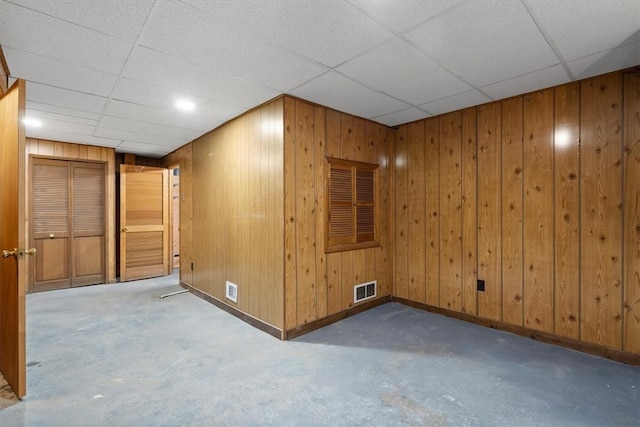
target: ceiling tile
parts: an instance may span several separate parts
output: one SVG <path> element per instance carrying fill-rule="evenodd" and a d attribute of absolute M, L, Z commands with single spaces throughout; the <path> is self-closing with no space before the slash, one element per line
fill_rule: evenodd
<path fill-rule="evenodd" d="M 491 101 L 492 100 L 476 90 L 472 90 L 467 92 L 462 93 L 420 105 L 420 107 L 434 115 L 436 115 L 458 110 L 468 107 L 475 106 Z"/>
<path fill-rule="evenodd" d="M 572 61 L 567 64 L 571 71 L 577 79 L 582 79 L 622 69 L 640 65 L 640 41 L 636 43 L 624 46 L 608 51 L 602 52 Z"/>
<path fill-rule="evenodd" d="M 546 69 L 538 71 L 494 84 L 486 86 L 481 88 L 483 92 L 495 99 L 501 99 L 561 84 L 566 83 L 570 81 L 569 77 L 561 65 L 557 65 Z"/>
<path fill-rule="evenodd" d="M 522 3 L 514 1 L 497 2 L 484 0 L 470 2 L 449 10 L 413 30 L 406 33 L 406 37 L 428 55 L 454 74 L 477 86 L 482 86 L 515 77 L 532 71 L 546 68 L 559 62 Z"/>
<path fill-rule="evenodd" d="M 134 41 L 138 36 L 156 0 L 137 0 L 133 1 L 113 0 L 57 0 L 53 1 L 33 0 L 10 0 L 10 2 L 60 19 L 84 27 L 125 40 Z"/>
<path fill-rule="evenodd" d="M 90 135 L 60 131 L 54 131 L 43 128 L 33 128 L 31 127 L 26 129 L 26 136 L 30 138 L 43 139 L 47 139 L 55 141 L 66 142 L 81 144 L 85 144 L 104 147 L 115 147 L 122 141 L 112 139 L 96 137 Z"/>
<path fill-rule="evenodd" d="M 168 126 L 160 124 L 150 123 L 128 119 L 104 115 L 100 121 L 100 129 L 110 129 L 154 135 L 166 135 L 170 137 L 181 139 L 183 141 L 190 141 L 200 136 L 202 132 L 184 128 Z"/>
<path fill-rule="evenodd" d="M 417 105 L 446 96 L 452 93 L 460 93 L 472 88 L 445 70 L 422 53 L 402 40 L 396 38 L 336 68 L 342 73 L 347 75 L 369 87 L 374 88 L 413 105 Z"/>
<path fill-rule="evenodd" d="M 81 92 L 91 94 L 108 97 L 118 77 L 114 75 L 55 60 L 16 49 L 5 47 L 3 51 L 8 62 L 12 64 L 11 72 L 28 81 Z"/>
<path fill-rule="evenodd" d="M 153 20 L 149 25 L 140 42 L 145 47 L 201 65 L 218 72 L 238 77 L 283 91 L 289 90 L 321 74 L 326 68 L 292 53 L 268 44 L 248 33 L 241 33 L 226 20 L 216 19 L 190 6 L 170 1 L 159 4 Z"/>
<path fill-rule="evenodd" d="M 123 73 L 124 77 L 147 82 L 168 88 L 176 89 L 186 94 L 196 95 L 247 108 L 251 108 L 277 96 L 279 92 L 261 85 L 224 74 L 214 72 L 192 63 L 144 48 L 138 47 L 134 51 Z"/>
<path fill-rule="evenodd" d="M 226 19 L 235 26 L 238 31 L 251 34 L 256 38 L 268 43 L 296 53 L 318 62 L 324 66 L 332 68 L 353 57 L 392 37 L 392 33 L 349 3 L 342 1 L 302 1 L 293 3 L 287 0 L 224 2 L 222 5 L 206 0 L 186 0 L 186 2 L 220 19 Z"/>
<path fill-rule="evenodd" d="M 31 102 L 54 105 L 75 110 L 80 110 L 95 113 L 101 113 L 106 103 L 107 98 L 101 97 L 94 95 L 54 87 L 37 83 L 30 82 L 27 84 L 26 95 L 29 106 Z"/>
<path fill-rule="evenodd" d="M 38 119 L 42 121 L 44 126 L 46 127 L 48 121 L 54 121 L 62 123 L 68 123 L 87 126 L 92 129 L 96 126 L 98 122 L 97 119 L 92 119 L 50 112 L 37 110 L 38 109 L 27 108 L 25 112 L 26 116 Z"/>
<path fill-rule="evenodd" d="M 135 142 L 160 145 L 165 146 L 173 146 L 180 145 L 182 139 L 165 135 L 155 135 L 146 133 L 132 132 L 122 130 L 110 129 L 101 127 L 95 132 L 95 136 L 113 139 L 117 139 Z"/>
<path fill-rule="evenodd" d="M 342 111 L 347 111 L 355 115 L 366 118 L 371 118 L 407 108 L 409 105 L 383 94 L 371 90 L 335 72 L 329 72 L 295 89 L 291 94 L 310 101 Z"/>
<path fill-rule="evenodd" d="M 45 104 L 33 101 L 29 101 L 27 108 L 28 111 L 35 112 L 39 114 L 51 114 L 63 117 L 71 121 L 76 120 L 81 123 L 84 120 L 96 121 L 100 118 L 100 114 L 92 112 L 72 109 L 64 107 L 49 104 Z"/>
<path fill-rule="evenodd" d="M 572 0 L 531 0 L 526 3 L 533 12 L 566 61 L 569 61 L 640 40 L 640 0 L 618 0 L 596 1 Z"/>
<path fill-rule="evenodd" d="M 412 28 L 445 11 L 461 3 L 466 0 L 405 0 L 401 1 L 395 0 L 349 0 L 349 2 L 383 25 L 392 30 L 401 33 Z"/>
<path fill-rule="evenodd" d="M 411 122 L 425 118 L 431 116 L 428 113 L 418 108 L 413 107 L 403 110 L 387 114 L 373 118 L 376 122 L 381 123 L 388 126 L 394 126 Z"/>
<path fill-rule="evenodd" d="M 116 38 L 18 6 L 5 2 L 0 2 L 0 38 L 2 45 L 44 56 L 112 74 L 119 74 L 131 49 L 130 44 Z M 25 23 L 28 23 L 28 30 L 25 32 Z"/>

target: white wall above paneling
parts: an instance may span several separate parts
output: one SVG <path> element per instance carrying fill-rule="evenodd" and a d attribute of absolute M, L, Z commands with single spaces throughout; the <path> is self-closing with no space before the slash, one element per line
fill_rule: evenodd
<path fill-rule="evenodd" d="M 177 148 L 230 119 L 280 94 L 290 94 L 391 126 L 594 75 L 640 65 L 640 0 L 322 0 L 308 1 L 268 0 L 219 1 L 205 0 L 74 0 L 54 1 L 32 0 L 0 0 L 0 42 L 10 70 L 10 82 L 20 77 L 27 81 L 27 109 L 44 123 L 40 129 L 27 128 L 27 135 L 64 141 L 102 145 L 137 154 L 159 156 Z M 189 98 L 196 106 L 192 113 L 178 112 L 173 106 L 178 98 Z"/>

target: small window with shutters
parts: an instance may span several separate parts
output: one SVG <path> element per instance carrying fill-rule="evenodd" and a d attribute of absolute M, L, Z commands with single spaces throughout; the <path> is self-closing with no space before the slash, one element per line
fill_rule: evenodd
<path fill-rule="evenodd" d="M 375 189 L 378 165 L 331 158 L 328 158 L 328 213 L 325 252 L 333 252 L 378 246 L 377 238 Z"/>

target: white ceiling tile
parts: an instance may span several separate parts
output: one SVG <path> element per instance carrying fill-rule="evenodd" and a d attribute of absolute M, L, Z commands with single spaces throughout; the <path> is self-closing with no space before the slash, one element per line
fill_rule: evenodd
<path fill-rule="evenodd" d="M 481 93 L 475 90 L 472 90 L 467 92 L 462 93 L 420 105 L 420 107 L 435 115 L 441 114 L 461 109 L 472 106 L 476 106 L 491 101 L 491 100 Z"/>
<path fill-rule="evenodd" d="M 371 90 L 335 72 L 329 72 L 295 89 L 291 94 L 301 98 L 342 111 L 347 111 L 355 115 L 366 118 L 377 117 L 392 112 L 406 109 L 409 105 L 383 94 Z"/>
<path fill-rule="evenodd" d="M 403 110 L 387 114 L 373 118 L 376 122 L 381 123 L 388 126 L 394 126 L 411 122 L 425 118 L 431 116 L 428 113 L 418 108 L 413 107 Z"/>
<path fill-rule="evenodd" d="M 115 147 L 122 141 L 112 139 L 96 137 L 90 135 L 58 131 L 47 130 L 44 128 L 36 128 L 30 127 L 26 129 L 26 136 L 30 138 L 43 139 L 47 139 L 55 141 L 85 144 L 104 147 Z"/>
<path fill-rule="evenodd" d="M 131 49 L 130 44 L 116 38 L 18 6 L 5 2 L 0 2 L 0 38 L 2 45 L 44 56 L 112 74 L 118 74 L 121 70 Z"/>
<path fill-rule="evenodd" d="M 100 121 L 100 129 L 107 129 L 120 130 L 133 133 L 137 133 L 166 136 L 179 139 L 183 141 L 190 141 L 202 135 L 202 132 L 189 129 L 169 126 L 154 123 L 150 123 L 128 119 L 104 115 Z"/>
<path fill-rule="evenodd" d="M 118 77 L 114 75 L 55 60 L 23 51 L 7 47 L 3 49 L 6 60 L 12 64 L 11 72 L 28 81 L 81 92 L 91 94 L 108 97 Z"/>
<path fill-rule="evenodd" d="M 113 0 L 57 0 L 53 1 L 37 0 L 10 0 L 11 2 L 47 15 L 125 40 L 134 41 L 139 34 L 154 4 L 154 0 L 137 0 L 133 1 Z"/>
<path fill-rule="evenodd" d="M 481 88 L 483 92 L 495 99 L 501 99 L 561 84 L 569 82 L 570 80 L 564 69 L 560 64 L 552 67 L 545 69 L 487 86 Z"/>
<path fill-rule="evenodd" d="M 70 120 L 76 120 L 80 121 L 87 119 L 92 121 L 96 121 L 100 118 L 100 114 L 93 112 L 73 109 L 61 106 L 46 104 L 34 101 L 29 101 L 28 104 L 27 110 L 34 112 L 47 114 L 48 113 L 66 117 Z"/>
<path fill-rule="evenodd" d="M 548 34 L 566 61 L 568 61 L 627 44 L 637 42 L 640 38 L 640 0 L 617 0 L 595 1 L 573 0 L 529 0 L 527 3 L 539 20 L 542 27 Z"/>
<path fill-rule="evenodd" d="M 188 99 L 195 104 L 196 113 L 205 113 L 219 119 L 227 120 L 236 116 L 244 112 L 248 108 L 219 101 L 201 97 L 201 92 L 196 95 L 190 93 L 186 93 L 177 89 L 168 88 L 141 81 L 124 78 L 117 83 L 112 95 L 112 99 L 118 100 L 170 110 L 174 110 L 176 101 L 183 99 Z"/>
<path fill-rule="evenodd" d="M 567 64 L 571 71 L 577 79 L 582 79 L 622 69 L 640 65 L 640 41 L 636 43 L 624 46 L 611 50 L 592 55 L 572 61 Z"/>
<path fill-rule="evenodd" d="M 392 33 L 349 3 L 336 0 L 302 1 L 293 3 L 287 0 L 226 2 L 222 5 L 205 0 L 188 0 L 187 3 L 207 12 L 213 17 L 226 18 L 244 33 L 249 33 L 265 42 L 297 53 L 332 68 L 353 57 L 392 37 Z"/>
<path fill-rule="evenodd" d="M 173 137 L 166 135 L 162 136 L 138 132 L 131 132 L 122 130 L 110 129 L 101 127 L 95 132 L 95 136 L 113 139 L 117 139 L 135 142 L 165 146 L 171 146 L 182 145 L 183 140 L 179 138 Z"/>
<path fill-rule="evenodd" d="M 177 89 L 186 94 L 196 95 L 247 108 L 251 108 L 277 96 L 279 92 L 261 85 L 224 74 L 214 72 L 192 63 L 166 55 L 144 48 L 138 47 L 134 51 L 122 75 L 135 80 L 143 81 L 169 88 Z"/>
<path fill-rule="evenodd" d="M 456 75 L 477 86 L 482 86 L 514 77 L 532 71 L 546 68 L 559 62 L 522 3 L 518 1 L 505 1 L 499 2 L 483 0 L 470 2 L 449 10 L 415 29 L 406 33 L 406 37 L 444 67 Z"/>
<path fill-rule="evenodd" d="M 76 123 L 68 121 L 58 120 L 51 118 L 44 119 L 43 117 L 42 122 L 42 128 L 56 132 L 63 132 L 67 133 L 89 135 L 93 135 L 95 124 L 88 124 Z"/>
<path fill-rule="evenodd" d="M 37 83 L 29 82 L 26 86 L 26 96 L 28 103 L 33 101 L 42 104 L 46 104 L 95 113 L 101 113 L 106 103 L 107 98 L 101 97 L 94 95 L 54 87 Z"/>
<path fill-rule="evenodd" d="M 401 39 L 396 38 L 336 68 L 340 72 L 347 75 L 369 87 L 374 88 L 413 105 L 417 105 L 446 96 L 452 93 L 460 93 L 471 89 L 471 87 L 445 70 L 422 53 Z"/>
<path fill-rule="evenodd" d="M 419 24 L 461 3 L 466 0 L 405 0 L 401 1 L 395 0 L 350 0 L 348 1 L 378 22 L 395 31 L 400 33 L 410 29 Z"/>
<path fill-rule="evenodd" d="M 97 118 L 93 119 L 62 114 L 45 111 L 42 111 L 37 109 L 27 108 L 25 113 L 27 117 L 35 118 L 41 120 L 45 126 L 48 121 L 53 121 L 70 123 L 74 124 L 87 126 L 92 129 L 98 124 Z"/>

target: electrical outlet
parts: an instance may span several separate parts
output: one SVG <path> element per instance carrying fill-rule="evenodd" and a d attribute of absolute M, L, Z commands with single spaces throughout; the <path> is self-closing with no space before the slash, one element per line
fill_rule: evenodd
<path fill-rule="evenodd" d="M 477 282 L 477 291 L 481 291 L 484 292 L 485 290 L 485 280 L 482 280 L 478 279 Z"/>

